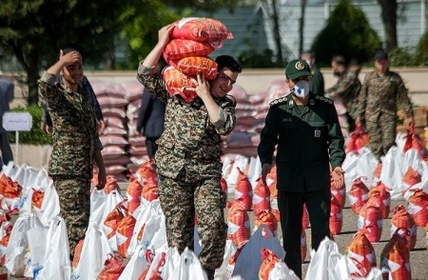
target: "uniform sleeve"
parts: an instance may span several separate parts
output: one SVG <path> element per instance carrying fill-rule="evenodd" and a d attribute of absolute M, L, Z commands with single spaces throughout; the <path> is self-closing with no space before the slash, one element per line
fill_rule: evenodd
<path fill-rule="evenodd" d="M 344 140 L 338 119 L 338 116 L 334 105 L 330 105 L 330 114 L 328 122 L 329 138 L 329 146 L 330 164 L 333 169 L 336 167 L 341 166 L 345 156 L 344 147 Z"/>
<path fill-rule="evenodd" d="M 233 103 L 229 102 L 225 102 L 220 105 L 219 116 L 218 114 L 218 119 L 219 120 L 214 123 L 213 124 L 217 132 L 221 135 L 226 135 L 232 132 L 236 124 L 235 106 Z"/>
<path fill-rule="evenodd" d="M 53 74 L 47 73 L 49 72 L 44 72 L 41 77 L 38 81 L 39 89 L 39 93 L 45 101 L 48 106 L 49 107 L 54 108 L 59 101 L 61 97 L 61 96 L 58 92 L 56 83 L 57 81 L 57 76 Z"/>
<path fill-rule="evenodd" d="M 364 118 L 364 115 L 366 107 L 367 90 L 368 86 L 368 82 L 370 74 L 367 74 L 365 78 L 364 82 L 358 96 L 358 102 L 355 115 L 356 117 L 360 116 L 358 117 Z"/>
<path fill-rule="evenodd" d="M 260 140 L 257 151 L 262 165 L 266 163 L 268 164 L 272 164 L 272 158 L 274 153 L 275 147 L 278 142 L 278 122 L 274 112 L 275 110 L 273 106 L 269 110 L 265 120 L 265 125 L 261 131 Z"/>
<path fill-rule="evenodd" d="M 334 99 L 339 98 L 345 98 L 348 91 L 351 87 L 353 82 L 347 75 L 337 86 L 336 88 L 331 90 L 328 97 Z"/>
<path fill-rule="evenodd" d="M 397 92 L 397 96 L 401 105 L 401 107 L 405 113 L 407 117 L 413 117 L 413 113 L 412 106 L 410 99 L 408 96 L 408 92 L 401 78 L 397 75 L 398 77 L 398 83 Z"/>
<path fill-rule="evenodd" d="M 156 72 L 155 67 L 146 67 L 143 65 L 143 61 L 141 61 L 137 73 L 137 80 L 152 94 L 165 103 L 166 103 L 169 96 L 169 94 L 165 87 L 165 81 L 160 73 Z"/>

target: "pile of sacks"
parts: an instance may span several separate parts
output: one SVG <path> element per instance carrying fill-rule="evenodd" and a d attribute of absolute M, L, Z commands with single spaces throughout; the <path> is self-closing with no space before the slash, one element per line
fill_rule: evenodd
<path fill-rule="evenodd" d="M 173 23 L 174 27 L 171 32 L 171 40 L 164 49 L 163 55 L 165 60 L 170 66 L 163 70 L 163 75 L 165 82 L 166 88 L 171 95 L 179 95 L 187 102 L 192 102 L 197 96 L 194 90 L 196 86 L 195 82 L 197 73 L 202 73 L 206 80 L 211 80 L 217 77 L 217 63 L 207 56 L 217 48 L 222 46 L 222 41 L 226 39 L 233 39 L 232 33 L 227 30 L 226 26 L 217 20 L 209 18 L 184 18 Z"/>

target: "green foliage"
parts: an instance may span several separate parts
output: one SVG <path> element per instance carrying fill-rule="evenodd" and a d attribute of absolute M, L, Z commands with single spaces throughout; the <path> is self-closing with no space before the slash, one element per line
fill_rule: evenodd
<path fill-rule="evenodd" d="M 390 66 L 413 66 L 415 62 L 414 60 L 414 56 L 412 55 L 411 54 L 409 49 L 407 48 L 396 48 L 388 52 L 388 54 L 389 62 Z"/>
<path fill-rule="evenodd" d="M 415 64 L 421 66 L 427 66 L 428 64 L 428 30 L 420 39 L 416 47 L 415 60 Z"/>
<path fill-rule="evenodd" d="M 36 105 L 30 105 L 25 108 L 23 107 L 18 107 L 10 110 L 16 112 L 28 112 L 32 117 L 32 127 L 31 131 L 25 131 L 19 132 L 19 144 L 26 144 L 39 145 L 52 144 L 52 137 L 47 133 L 41 130 L 40 125 L 44 109 Z M 11 133 L 11 142 L 15 144 L 15 133 Z"/>
<path fill-rule="evenodd" d="M 382 44 L 377 33 L 371 28 L 363 11 L 359 8 L 352 5 L 349 0 L 339 0 L 338 4 L 332 12 L 327 22 L 327 26 L 319 33 L 312 44 L 312 48 L 317 54 L 317 60 L 318 64 L 325 67 L 330 65 L 331 58 L 336 55 L 342 55 L 348 60 L 356 58 L 363 63 L 371 60 L 377 49 L 381 48 Z"/>

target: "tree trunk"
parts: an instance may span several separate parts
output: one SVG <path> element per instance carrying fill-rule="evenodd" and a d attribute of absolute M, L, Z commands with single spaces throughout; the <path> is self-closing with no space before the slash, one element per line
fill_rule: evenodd
<path fill-rule="evenodd" d="M 271 2 L 272 8 L 272 14 L 271 16 L 273 24 L 273 35 L 275 44 L 277 51 L 276 57 L 278 65 L 283 63 L 282 48 L 280 35 L 279 26 L 279 18 L 276 5 L 276 0 L 272 0 Z"/>
<path fill-rule="evenodd" d="M 303 52 L 304 40 L 304 35 L 305 11 L 307 1 L 305 0 L 301 0 L 301 16 L 299 20 L 299 55 L 300 57 Z"/>
<path fill-rule="evenodd" d="M 378 0 L 381 7 L 381 15 L 384 25 L 386 50 L 389 51 L 397 47 L 398 46 L 397 39 L 397 11 L 398 7 L 397 0 Z"/>

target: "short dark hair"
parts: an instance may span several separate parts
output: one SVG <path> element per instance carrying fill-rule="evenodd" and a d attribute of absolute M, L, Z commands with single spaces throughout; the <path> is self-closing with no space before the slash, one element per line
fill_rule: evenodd
<path fill-rule="evenodd" d="M 332 62 L 334 62 L 338 65 L 345 66 L 345 60 L 343 56 L 337 55 L 332 58 Z"/>
<path fill-rule="evenodd" d="M 77 51 L 77 49 L 70 47 L 62 49 L 63 55 L 64 55 L 73 51 Z M 58 58 L 59 60 L 59 57 Z"/>
<path fill-rule="evenodd" d="M 242 71 L 242 67 L 232 56 L 226 55 L 221 55 L 217 57 L 215 61 L 217 64 L 217 70 L 219 71 L 223 69 L 224 68 L 226 68 L 232 71 L 233 72 L 241 73 Z"/>
<path fill-rule="evenodd" d="M 361 64 L 358 59 L 354 58 L 355 59 L 351 59 L 349 63 L 350 68 L 352 66 L 361 66 Z"/>
<path fill-rule="evenodd" d="M 388 53 L 384 50 L 378 50 L 375 55 L 374 59 L 375 61 L 382 60 L 388 60 Z"/>

